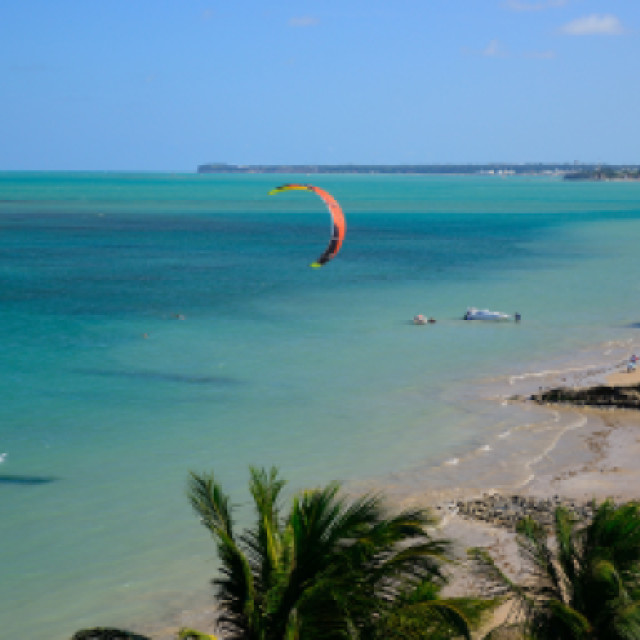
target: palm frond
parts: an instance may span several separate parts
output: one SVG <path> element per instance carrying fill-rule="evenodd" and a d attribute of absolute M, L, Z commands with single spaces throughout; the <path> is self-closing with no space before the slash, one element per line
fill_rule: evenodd
<path fill-rule="evenodd" d="M 531 620 L 536 610 L 537 602 L 527 586 L 523 586 L 512 580 L 500 569 L 486 549 L 478 547 L 472 547 L 466 551 L 472 562 L 472 570 L 480 576 L 485 582 L 485 592 L 491 595 L 494 599 L 497 597 L 510 602 L 509 620 Z"/>
<path fill-rule="evenodd" d="M 636 569 L 640 559 L 640 502 L 630 502 L 617 507 L 610 501 L 604 501 L 596 511 L 592 524 L 588 529 L 585 541 L 586 554 L 590 557 L 595 555 L 610 558 L 618 568 L 622 572 Z"/>
<path fill-rule="evenodd" d="M 605 638 L 615 637 L 624 640 L 637 640 L 640 636 L 640 601 L 635 601 L 615 609 L 615 614 L 610 622 L 610 629 L 603 629 L 602 637 Z"/>
<path fill-rule="evenodd" d="M 233 538 L 233 529 L 232 510 L 228 496 L 222 492 L 220 485 L 216 482 L 212 473 L 199 475 L 194 472 L 190 472 L 188 483 L 188 498 L 193 508 L 200 517 L 204 525 L 213 532 L 217 530 L 224 531 L 228 537 Z"/>
<path fill-rule="evenodd" d="M 469 621 L 462 610 L 456 605 L 455 601 L 443 600 L 435 600 L 433 601 L 405 605 L 401 607 L 392 609 L 381 621 L 376 633 L 376 637 L 382 640 L 401 640 L 425 638 L 438 639 L 463 638 L 471 640 L 471 626 Z"/>
<path fill-rule="evenodd" d="M 256 524 L 254 528 L 246 531 L 240 538 L 246 547 L 249 559 L 255 576 L 267 588 L 272 575 L 279 570 L 279 565 L 282 560 L 282 551 L 281 528 L 278 502 L 279 494 L 285 485 L 285 481 L 278 478 L 278 470 L 273 466 L 268 473 L 265 469 L 250 468 L 250 489 L 254 502 L 256 513 Z"/>
<path fill-rule="evenodd" d="M 542 638 L 560 638 L 568 640 L 582 640 L 590 637 L 592 629 L 590 622 L 585 616 L 560 600 L 550 598 L 537 611 L 534 620 L 534 636 L 542 636 Z"/>
<path fill-rule="evenodd" d="M 218 640 L 214 635 L 203 633 L 193 629 L 189 628 L 181 628 L 177 634 L 178 640 Z"/>
<path fill-rule="evenodd" d="M 498 567 L 493 559 L 486 549 L 479 547 L 472 547 L 467 550 L 467 554 L 475 563 L 479 574 L 495 587 L 497 587 L 496 591 L 501 595 L 508 593 L 528 602 L 530 599 L 525 588 L 512 580 Z"/>
<path fill-rule="evenodd" d="M 215 539 L 221 564 L 220 572 L 222 577 L 214 580 L 217 590 L 217 597 L 222 606 L 223 613 L 220 617 L 220 624 L 234 637 L 246 637 L 247 631 L 251 629 L 256 607 L 256 596 L 252 571 L 247 559 L 234 540 L 231 510 L 229 500 L 215 481 L 213 474 L 198 474 L 190 472 L 188 496 L 194 510 L 200 515 L 202 522 Z"/>
<path fill-rule="evenodd" d="M 570 598 L 565 581 L 565 577 L 556 563 L 552 552 L 548 545 L 546 532 L 542 525 L 528 515 L 517 523 L 516 530 L 519 534 L 518 543 L 525 556 L 533 563 L 537 570 L 538 589 L 540 593 L 553 597 L 568 603 Z"/>
<path fill-rule="evenodd" d="M 575 546 L 575 534 L 574 529 L 576 520 L 565 507 L 558 507 L 555 512 L 555 530 L 556 542 L 558 550 L 558 560 L 568 580 L 571 584 L 575 583 L 577 573 L 580 569 L 579 562 L 580 557 Z"/>

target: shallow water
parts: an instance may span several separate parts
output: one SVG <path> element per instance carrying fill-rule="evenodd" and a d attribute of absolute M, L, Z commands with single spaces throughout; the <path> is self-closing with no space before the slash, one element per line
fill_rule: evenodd
<path fill-rule="evenodd" d="M 485 482 L 526 482 L 528 464 L 554 444 L 559 428 L 552 416 L 527 413 L 504 402 L 505 396 L 548 384 L 545 371 L 560 371 L 559 377 L 597 375 L 599 364 L 620 362 L 635 345 L 638 327 L 640 183 L 567 183 L 551 178 L 444 176 L 313 176 L 314 183 L 331 191 L 344 207 L 349 228 L 340 256 L 320 271 L 307 268 L 328 242 L 327 216 L 320 202 L 308 193 L 265 194 L 292 176 L 222 176 L 131 174 L 26 174 L 0 173 L 0 370 L 0 452 L 8 453 L 0 468 L 0 622 L 7 635 L 63 639 L 84 625 L 127 625 L 171 618 L 175 612 L 206 601 L 215 566 L 214 547 L 190 511 L 184 495 L 188 470 L 214 470 L 241 509 L 241 522 L 248 518 L 248 465 L 279 465 L 291 491 L 336 479 L 354 486 L 361 482 L 463 486 L 475 481 L 473 459 L 495 456 L 495 474 Z M 484 324 L 460 320 L 468 305 L 522 313 L 522 323 Z M 410 319 L 418 313 L 437 318 L 436 325 L 413 326 Z"/>

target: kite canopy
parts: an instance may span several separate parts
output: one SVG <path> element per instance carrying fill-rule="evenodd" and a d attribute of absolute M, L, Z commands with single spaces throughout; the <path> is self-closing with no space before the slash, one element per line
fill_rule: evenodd
<path fill-rule="evenodd" d="M 332 232 L 330 241 L 327 247 L 320 257 L 309 266 L 316 267 L 320 267 L 332 259 L 339 251 L 343 241 L 346 231 L 346 222 L 341 208 L 335 199 L 329 193 L 322 189 L 312 185 L 296 184 L 285 184 L 270 191 L 269 196 L 283 191 L 294 190 L 305 190 L 315 192 L 323 201 L 327 207 L 331 216 L 332 222 L 331 226 Z"/>

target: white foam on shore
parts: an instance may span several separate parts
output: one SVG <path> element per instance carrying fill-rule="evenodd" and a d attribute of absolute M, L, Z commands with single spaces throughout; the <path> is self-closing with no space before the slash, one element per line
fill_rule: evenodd
<path fill-rule="evenodd" d="M 601 343 L 580 352 L 571 358 L 541 362 L 539 370 L 494 376 L 471 380 L 447 388 L 447 398 L 458 407 L 463 404 L 470 419 L 455 427 L 469 433 L 469 440 L 464 448 L 458 447 L 435 463 L 414 467 L 393 480 L 399 492 L 424 500 L 426 495 L 433 496 L 427 499 L 442 504 L 441 500 L 487 492 L 489 487 L 494 491 L 518 491 L 532 484 L 540 473 L 548 474 L 550 469 L 563 468 L 565 453 L 559 446 L 566 433 L 588 426 L 588 417 L 578 408 L 558 408 L 552 405 L 540 405 L 526 399 L 539 391 L 539 384 L 549 384 L 582 387 L 594 386 L 600 378 L 620 367 L 622 354 L 619 343 L 605 345 Z"/>
<path fill-rule="evenodd" d="M 580 414 L 574 422 L 570 423 L 560 430 L 558 432 L 549 445 L 539 454 L 535 456 L 525 463 L 525 467 L 531 469 L 531 467 L 543 460 L 546 457 L 553 451 L 565 434 L 569 431 L 583 427 L 587 424 L 587 417 Z M 536 474 L 532 472 L 524 482 L 518 486 L 521 488 L 527 485 L 534 480 Z"/>
<path fill-rule="evenodd" d="M 552 453 L 567 432 L 587 425 L 587 418 L 578 411 L 560 410 L 552 406 L 541 406 L 530 402 L 504 403 L 504 397 L 494 391 L 487 394 L 482 391 L 487 381 L 483 380 L 469 389 L 462 389 L 462 395 L 470 401 L 469 410 L 477 403 L 477 416 L 487 423 L 484 438 L 466 450 L 455 451 L 438 465 L 415 470 L 406 476 L 407 485 L 412 494 L 416 486 L 427 487 L 438 496 L 466 495 L 475 491 L 486 492 L 489 485 L 499 491 L 517 490 L 525 487 L 536 479 L 537 465 L 546 459 L 553 465 Z M 586 367 L 571 366 L 545 369 L 540 375 L 544 375 L 550 370 L 563 372 L 593 370 L 593 365 Z M 514 411 L 501 418 L 504 406 L 509 407 Z M 509 376 L 503 376 L 500 382 L 506 386 Z M 532 376 L 522 378 L 532 380 L 540 376 Z"/>
<path fill-rule="evenodd" d="M 616 371 L 625 364 L 629 353 L 637 349 L 637 341 L 633 338 L 611 340 L 582 349 L 572 357 L 573 362 L 567 367 L 562 362 L 556 363 L 560 366 L 542 367 L 537 370 L 525 371 L 506 376 L 509 386 L 513 387 L 518 383 L 526 383 L 527 381 L 549 379 L 549 384 L 584 386 L 605 383 L 607 377 Z M 598 364 L 593 364 L 594 360 Z"/>
<path fill-rule="evenodd" d="M 509 384 L 514 385 L 515 383 L 531 379 L 569 375 L 578 372 L 588 375 L 590 370 L 596 369 L 597 365 L 590 364 L 588 365 L 577 367 L 571 367 L 564 369 L 550 369 L 539 371 L 526 372 L 509 376 Z"/>

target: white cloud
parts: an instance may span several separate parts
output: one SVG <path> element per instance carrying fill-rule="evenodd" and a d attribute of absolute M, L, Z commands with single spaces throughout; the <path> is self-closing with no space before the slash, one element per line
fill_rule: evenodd
<path fill-rule="evenodd" d="M 572 21 L 562 27 L 561 32 L 568 35 L 580 36 L 581 35 L 619 35 L 624 33 L 624 29 L 620 21 L 616 16 L 609 14 L 605 15 L 593 14 Z"/>
<path fill-rule="evenodd" d="M 312 16 L 303 16 L 299 17 L 295 17 L 290 19 L 288 24 L 292 27 L 309 27 L 317 25 L 320 21 L 318 19 Z"/>
<path fill-rule="evenodd" d="M 540 0 L 536 2 L 533 2 L 521 0 L 506 0 L 504 6 L 509 9 L 515 11 L 538 11 L 553 8 L 557 8 L 565 6 L 569 4 L 570 0 Z"/>
<path fill-rule="evenodd" d="M 506 56 L 506 52 L 500 43 L 497 39 L 494 39 L 489 42 L 489 44 L 480 52 L 482 56 L 489 57 L 502 57 Z"/>

